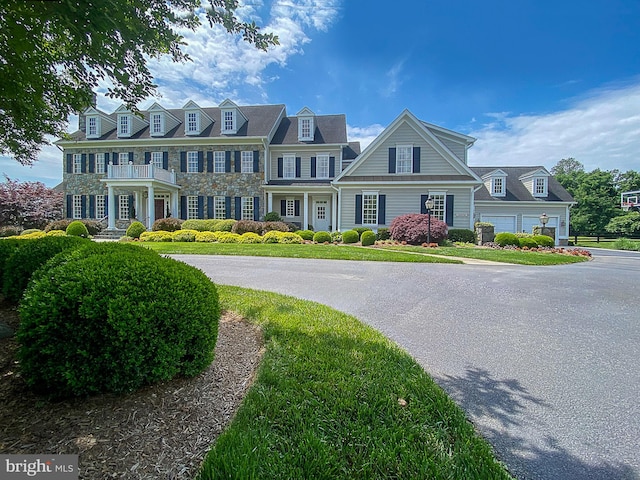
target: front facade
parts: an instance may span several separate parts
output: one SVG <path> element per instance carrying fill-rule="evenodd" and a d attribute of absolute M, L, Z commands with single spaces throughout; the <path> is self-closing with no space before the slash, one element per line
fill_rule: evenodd
<path fill-rule="evenodd" d="M 165 109 L 157 103 L 137 115 L 121 107 L 110 115 L 93 107 L 80 114 L 79 130 L 68 139 L 57 142 L 64 150 L 63 184 L 66 196 L 66 217 L 103 220 L 110 229 L 125 228 L 134 217 L 150 228 L 156 219 L 171 216 L 184 219 L 209 218 L 262 219 L 267 212 L 276 212 L 287 222 L 318 231 L 342 231 L 359 226 L 384 229 L 400 214 L 426 212 L 425 200 L 430 197 L 435 201 L 432 213 L 453 228 L 472 229 L 475 221 L 490 221 L 496 225 L 496 231 L 530 231 L 543 211 L 551 218 L 548 225 L 556 227 L 559 244 L 567 239 L 571 197 L 543 167 L 468 167 L 467 152 L 476 139 L 421 121 L 406 109 L 361 153 L 359 143 L 347 141 L 345 115 L 317 115 L 306 107 L 294 116 L 288 116 L 284 105 L 239 106 L 227 99 L 217 107 L 202 107 L 190 101 L 181 109 Z"/>

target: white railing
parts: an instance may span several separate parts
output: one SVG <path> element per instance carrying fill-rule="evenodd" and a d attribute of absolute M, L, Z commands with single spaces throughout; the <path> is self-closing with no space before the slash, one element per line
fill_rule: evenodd
<path fill-rule="evenodd" d="M 157 167 L 152 164 L 136 165 L 130 163 L 126 165 L 115 165 L 109 164 L 107 167 L 107 179 L 154 179 L 174 184 L 176 183 L 174 170 L 170 171 Z"/>

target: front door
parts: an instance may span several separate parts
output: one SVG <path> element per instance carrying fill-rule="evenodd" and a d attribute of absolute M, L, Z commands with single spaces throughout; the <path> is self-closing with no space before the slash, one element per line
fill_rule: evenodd
<path fill-rule="evenodd" d="M 329 231 L 328 201 L 316 201 L 314 211 L 314 221 L 313 226 L 315 231 Z"/>
<path fill-rule="evenodd" d="M 160 199 L 156 198 L 155 200 L 154 198 L 155 219 L 158 219 L 165 218 L 166 215 L 165 200 L 161 198 Z"/>

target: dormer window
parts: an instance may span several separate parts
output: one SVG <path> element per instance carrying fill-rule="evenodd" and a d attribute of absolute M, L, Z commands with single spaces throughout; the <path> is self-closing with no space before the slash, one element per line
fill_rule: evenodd
<path fill-rule="evenodd" d="M 164 124 L 164 116 L 160 113 L 153 113 L 151 116 L 151 136 L 160 136 L 164 135 L 165 131 Z"/>
<path fill-rule="evenodd" d="M 199 112 L 195 111 L 190 112 L 186 112 L 185 117 L 186 115 L 185 122 L 186 123 L 185 130 L 186 134 L 200 134 L 200 117 Z"/>
<path fill-rule="evenodd" d="M 504 196 L 506 192 L 505 185 L 505 177 L 493 177 L 491 183 L 491 196 Z"/>
<path fill-rule="evenodd" d="M 223 113 L 223 133 L 235 133 L 235 118 L 234 111 L 230 110 L 224 110 Z"/>
<path fill-rule="evenodd" d="M 533 197 L 547 197 L 548 186 L 547 177 L 535 177 L 533 180 Z"/>
<path fill-rule="evenodd" d="M 120 115 L 118 123 L 118 137 L 127 137 L 131 135 L 131 120 L 130 115 Z"/>
<path fill-rule="evenodd" d="M 96 138 L 100 136 L 99 133 L 98 122 L 99 120 L 97 116 L 89 116 L 91 117 L 87 117 L 87 138 Z"/>

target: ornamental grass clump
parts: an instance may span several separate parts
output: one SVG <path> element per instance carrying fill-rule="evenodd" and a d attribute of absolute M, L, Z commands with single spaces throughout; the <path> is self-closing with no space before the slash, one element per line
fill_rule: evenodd
<path fill-rule="evenodd" d="M 389 229 L 393 240 L 400 242 L 405 242 L 411 245 L 419 245 L 430 242 L 440 244 L 447 238 L 448 230 L 446 223 L 432 215 L 429 222 L 429 215 L 425 214 L 408 214 L 396 217 L 392 222 Z M 430 235 L 429 232 L 429 224 L 430 226 Z"/>
<path fill-rule="evenodd" d="M 220 311 L 216 287 L 204 274 L 195 268 L 132 245 L 113 244 L 97 244 L 69 255 L 60 255 L 47 264 L 47 275 L 35 275 L 26 292 L 19 309 L 21 324 L 16 336 L 20 344 L 19 359 L 24 380 L 34 391 L 56 398 L 89 395 L 104 392 L 128 392 L 146 385 L 180 376 L 195 376 L 213 361 Z"/>

